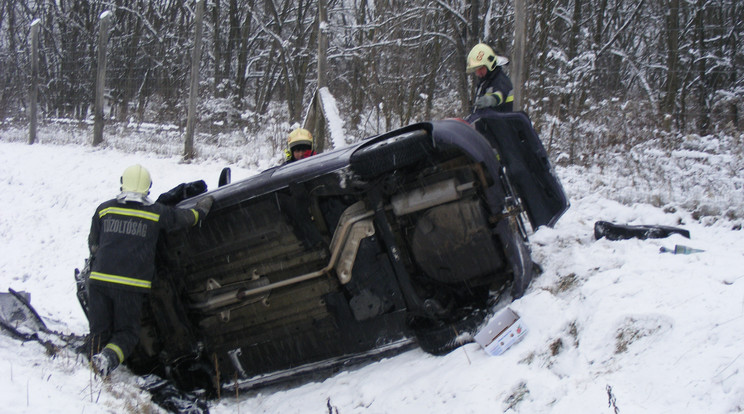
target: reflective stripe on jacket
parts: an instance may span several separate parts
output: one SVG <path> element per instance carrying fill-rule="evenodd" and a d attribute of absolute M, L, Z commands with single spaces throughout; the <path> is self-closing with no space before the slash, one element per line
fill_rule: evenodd
<path fill-rule="evenodd" d="M 513 86 L 510 79 L 500 67 L 496 67 L 493 71 L 488 72 L 486 76 L 480 80 L 476 90 L 475 99 L 484 95 L 490 95 L 496 97 L 496 105 L 492 107 L 498 111 L 503 112 L 509 112 L 513 111 Z"/>
<path fill-rule="evenodd" d="M 158 238 L 161 231 L 172 231 L 194 225 L 198 222 L 199 215 L 196 210 L 179 209 L 159 203 L 148 205 L 137 202 L 122 202 L 112 199 L 101 204 L 93 215 L 89 240 L 89 245 L 93 259 L 91 270 L 90 283 L 114 285 L 123 289 L 142 291 L 150 291 L 155 273 L 155 257 Z"/>
<path fill-rule="evenodd" d="M 98 272 L 91 272 L 90 279 L 99 281 L 119 284 L 127 286 L 149 289 L 151 288 L 152 282 L 151 281 L 114 275 L 106 274 Z"/>

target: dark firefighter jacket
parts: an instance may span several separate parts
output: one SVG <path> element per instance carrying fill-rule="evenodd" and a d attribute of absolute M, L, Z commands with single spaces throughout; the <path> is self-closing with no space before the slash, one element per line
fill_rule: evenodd
<path fill-rule="evenodd" d="M 475 95 L 476 99 L 481 96 L 489 94 L 495 97 L 497 104 L 493 108 L 500 112 L 509 112 L 513 111 L 513 87 L 512 82 L 499 65 L 493 70 L 488 72 L 486 76 L 481 79 L 477 87 Z"/>
<path fill-rule="evenodd" d="M 89 239 L 89 246 L 93 259 L 91 267 L 90 284 L 107 284 L 134 291 L 149 292 L 155 272 L 155 256 L 157 240 L 161 230 L 170 231 L 195 225 L 199 219 L 199 212 L 194 209 L 178 209 L 159 203 L 149 205 L 133 202 L 122 203 L 114 199 L 101 203 L 93 216 Z"/>

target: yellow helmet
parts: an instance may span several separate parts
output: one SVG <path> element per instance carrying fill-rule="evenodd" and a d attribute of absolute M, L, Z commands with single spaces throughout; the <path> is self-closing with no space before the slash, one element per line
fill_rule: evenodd
<path fill-rule="evenodd" d="M 311 134 L 308 130 L 301 128 L 297 128 L 290 133 L 288 137 L 288 147 L 290 151 L 297 145 L 309 145 L 312 149 L 313 145 L 313 138 Z"/>
<path fill-rule="evenodd" d="M 149 172 L 145 168 L 138 164 L 136 164 L 125 169 L 121 177 L 121 192 L 130 192 L 139 193 L 147 195 L 148 194 L 152 184 L 151 178 Z"/>
<path fill-rule="evenodd" d="M 483 43 L 479 43 L 472 48 L 468 55 L 467 60 L 466 72 L 471 73 L 481 66 L 485 66 L 490 72 L 498 66 L 503 66 L 509 63 L 509 59 L 505 57 L 496 54 L 491 47 Z"/>

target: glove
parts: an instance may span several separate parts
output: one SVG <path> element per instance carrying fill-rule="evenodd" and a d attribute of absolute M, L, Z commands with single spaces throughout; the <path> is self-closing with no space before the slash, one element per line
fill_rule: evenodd
<path fill-rule="evenodd" d="M 477 98 L 474 103 L 474 108 L 478 109 L 495 106 L 498 104 L 497 99 L 494 95 L 487 94 Z"/>
<path fill-rule="evenodd" d="M 204 180 L 199 180 L 184 184 L 183 193 L 184 199 L 196 196 L 203 193 L 207 191 L 207 185 Z"/>
<path fill-rule="evenodd" d="M 202 180 L 187 183 L 183 183 L 160 195 L 156 201 L 156 202 L 172 206 L 174 206 L 183 200 L 193 197 L 207 191 L 207 184 Z"/>
<path fill-rule="evenodd" d="M 199 213 L 201 219 L 207 216 L 209 212 L 214 201 L 214 199 L 211 195 L 203 198 L 196 203 L 195 208 Z"/>

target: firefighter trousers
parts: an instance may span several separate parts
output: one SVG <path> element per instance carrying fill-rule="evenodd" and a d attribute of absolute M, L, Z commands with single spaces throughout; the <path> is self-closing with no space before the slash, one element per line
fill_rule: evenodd
<path fill-rule="evenodd" d="M 146 294 L 122 289 L 110 284 L 90 284 L 89 289 L 89 308 L 90 344 L 93 354 L 100 352 L 105 347 L 110 348 L 116 352 L 121 364 L 133 351 L 139 340 L 141 312 Z"/>

